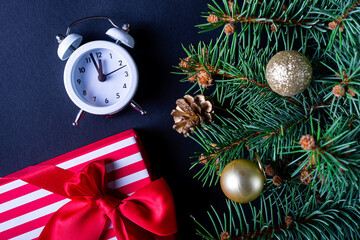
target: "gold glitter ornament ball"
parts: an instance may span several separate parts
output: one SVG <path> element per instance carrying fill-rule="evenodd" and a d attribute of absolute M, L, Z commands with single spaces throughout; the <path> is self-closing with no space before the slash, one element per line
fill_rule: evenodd
<path fill-rule="evenodd" d="M 243 203 L 247 203 L 257 198 L 261 193 L 263 189 L 265 178 L 263 174 L 257 165 L 249 160 L 245 159 L 239 159 L 233 161 L 226 165 L 221 174 L 220 178 L 220 182 L 221 188 L 224 194 L 230 199 L 236 202 Z"/>
<path fill-rule="evenodd" d="M 278 53 L 271 58 L 266 67 L 266 78 L 269 85 L 272 90 L 277 93 L 283 96 L 293 96 L 302 92 L 308 87 L 311 82 L 313 70 L 311 64 L 305 55 L 296 51 L 292 50 L 286 50 Z"/>

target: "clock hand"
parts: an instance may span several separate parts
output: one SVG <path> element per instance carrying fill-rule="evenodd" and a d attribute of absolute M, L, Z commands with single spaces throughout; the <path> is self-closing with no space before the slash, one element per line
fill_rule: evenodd
<path fill-rule="evenodd" d="M 106 80 L 106 75 L 104 75 L 102 67 L 102 62 L 100 58 L 99 60 L 99 71 L 98 71 L 99 73 L 98 80 L 102 82 Z"/>
<path fill-rule="evenodd" d="M 99 66 L 100 66 L 99 68 L 92 53 L 88 54 L 90 55 L 92 62 L 93 62 L 96 69 L 99 75 L 98 76 L 98 80 L 102 82 L 104 82 L 106 80 L 106 76 L 102 73 L 102 64 L 100 58 L 99 61 Z"/>
<path fill-rule="evenodd" d="M 121 68 L 116 69 L 113 71 L 107 74 L 105 74 L 105 77 L 123 68 L 127 66 L 125 65 L 123 66 L 119 67 Z"/>
<path fill-rule="evenodd" d="M 94 57 L 92 53 L 88 54 L 90 55 L 92 62 L 93 62 L 98 73 L 100 74 L 102 72 L 99 72 L 99 69 Z"/>

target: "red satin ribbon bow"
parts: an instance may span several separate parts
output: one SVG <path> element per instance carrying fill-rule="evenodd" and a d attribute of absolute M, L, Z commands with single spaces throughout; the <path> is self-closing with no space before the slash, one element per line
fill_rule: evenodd
<path fill-rule="evenodd" d="M 72 200 L 59 209 L 52 217 L 46 225 L 41 234 L 38 240 L 97 240 L 101 238 L 104 231 L 109 227 L 109 219 L 113 226 L 117 240 L 150 240 L 154 239 L 150 233 L 161 236 L 168 236 L 177 233 L 174 202 L 170 189 L 166 183 L 162 178 L 147 185 L 130 196 L 122 199 L 108 194 L 106 186 L 107 182 L 105 164 L 105 160 L 92 162 L 79 172 L 73 173 L 54 166 L 48 166 L 38 174 L 30 174 L 22 178 L 23 180 L 61 195 L 65 195 Z M 58 183 L 64 184 L 61 190 Z M 50 179 L 53 183 L 48 183 Z"/>

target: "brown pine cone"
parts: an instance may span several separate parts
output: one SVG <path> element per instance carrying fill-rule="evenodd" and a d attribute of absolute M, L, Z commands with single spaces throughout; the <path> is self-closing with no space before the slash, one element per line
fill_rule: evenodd
<path fill-rule="evenodd" d="M 182 134 L 186 137 L 193 133 L 195 127 L 199 126 L 203 123 L 208 123 L 213 121 L 213 115 L 214 111 L 210 102 L 206 100 L 204 95 L 197 95 L 193 97 L 189 95 L 185 95 L 184 98 L 178 99 L 176 102 L 177 106 L 176 109 L 172 110 L 171 115 L 173 116 L 175 124 L 174 123 L 173 127 L 176 131 Z"/>
<path fill-rule="evenodd" d="M 309 134 L 307 134 L 302 136 L 299 142 L 301 146 L 304 150 L 310 150 L 314 149 L 316 145 L 315 144 L 315 140 L 313 136 Z"/>
<path fill-rule="evenodd" d="M 309 184 L 311 183 L 312 179 L 312 177 L 308 171 L 303 171 L 301 174 L 300 179 L 302 183 L 303 181 L 303 183 L 308 185 Z"/>
<path fill-rule="evenodd" d="M 282 184 L 282 178 L 280 176 L 276 175 L 275 175 L 272 180 L 274 185 L 279 186 Z"/>
<path fill-rule="evenodd" d="M 201 70 L 197 75 L 198 79 L 197 79 L 200 86 L 207 88 L 208 87 L 212 85 L 212 81 L 213 81 L 212 77 L 207 71 Z"/>
<path fill-rule="evenodd" d="M 231 23 L 227 23 L 224 28 L 224 30 L 225 34 L 230 35 L 234 33 L 236 29 L 236 25 L 235 22 L 229 22 Z"/>
<path fill-rule="evenodd" d="M 343 84 L 339 84 L 334 86 L 332 91 L 334 95 L 334 96 L 339 97 L 344 96 L 345 94 L 345 86 L 344 88 Z"/>
<path fill-rule="evenodd" d="M 218 16 L 211 14 L 210 14 L 207 19 L 208 22 L 211 23 L 215 23 L 221 20 L 220 19 Z"/>
<path fill-rule="evenodd" d="M 285 218 L 285 222 L 287 226 L 290 226 L 293 222 L 294 221 L 292 217 L 290 216 L 286 216 Z"/>
<path fill-rule="evenodd" d="M 220 235 L 220 240 L 226 240 L 231 238 L 231 235 L 227 232 L 222 232 Z"/>
<path fill-rule="evenodd" d="M 275 176 L 275 172 L 272 167 L 271 165 L 267 165 L 265 168 L 265 171 L 267 175 L 272 177 Z"/>
<path fill-rule="evenodd" d="M 337 21 L 331 21 L 333 22 L 329 22 L 328 27 L 332 30 L 336 29 L 338 25 Z"/>
<path fill-rule="evenodd" d="M 342 33 L 344 30 L 344 25 L 341 21 L 337 20 L 333 21 L 328 24 L 328 26 L 331 30 L 335 30 L 339 25 L 340 23 L 340 28 L 339 28 Z"/>

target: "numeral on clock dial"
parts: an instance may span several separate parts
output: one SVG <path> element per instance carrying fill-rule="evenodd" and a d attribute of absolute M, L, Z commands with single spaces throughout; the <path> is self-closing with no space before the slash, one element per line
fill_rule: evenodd
<path fill-rule="evenodd" d="M 128 59 L 115 51 L 104 48 L 94 48 L 84 53 L 74 66 L 72 74 L 73 81 L 74 81 L 72 86 L 75 87 L 78 96 L 82 98 L 82 101 L 94 107 L 103 107 L 110 108 L 110 106 L 117 104 L 126 99 L 129 92 L 132 88 L 132 79 L 134 75 Z M 99 80 L 100 73 L 106 77 L 104 81 Z"/>

